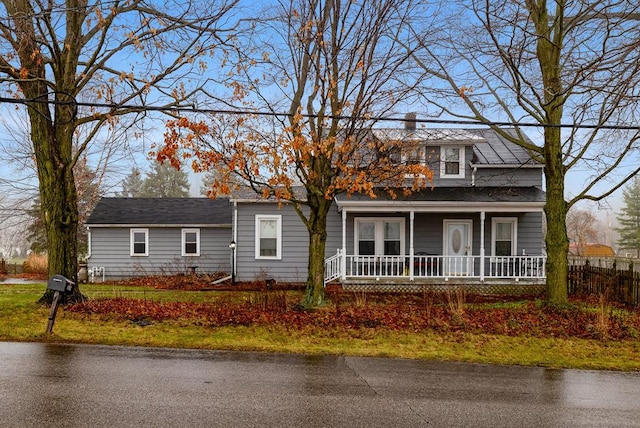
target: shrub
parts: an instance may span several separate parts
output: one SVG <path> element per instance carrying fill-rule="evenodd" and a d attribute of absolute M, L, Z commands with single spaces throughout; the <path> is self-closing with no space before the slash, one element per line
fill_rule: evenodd
<path fill-rule="evenodd" d="M 28 273 L 47 274 L 48 270 L 48 265 L 47 254 L 30 253 L 24 263 L 24 272 Z"/>

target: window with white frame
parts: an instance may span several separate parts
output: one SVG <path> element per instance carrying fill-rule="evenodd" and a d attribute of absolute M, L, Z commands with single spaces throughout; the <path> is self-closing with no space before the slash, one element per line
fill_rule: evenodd
<path fill-rule="evenodd" d="M 492 256 L 512 256 L 516 255 L 517 243 L 517 218 L 513 217 L 496 217 L 492 219 Z"/>
<path fill-rule="evenodd" d="M 200 256 L 200 229 L 182 229 L 182 256 Z"/>
<path fill-rule="evenodd" d="M 148 256 L 148 240 L 149 234 L 148 229 L 130 229 L 130 256 Z"/>
<path fill-rule="evenodd" d="M 255 220 L 255 241 L 256 245 L 255 254 L 255 259 L 281 259 L 282 255 L 281 247 L 282 249 L 281 224 L 282 220 L 280 215 L 256 215 Z"/>
<path fill-rule="evenodd" d="M 465 174 L 464 159 L 464 147 L 443 146 L 441 149 L 440 176 L 443 178 L 464 178 Z"/>
<path fill-rule="evenodd" d="M 404 238 L 405 218 L 355 218 L 355 250 L 357 255 L 404 255 Z"/>

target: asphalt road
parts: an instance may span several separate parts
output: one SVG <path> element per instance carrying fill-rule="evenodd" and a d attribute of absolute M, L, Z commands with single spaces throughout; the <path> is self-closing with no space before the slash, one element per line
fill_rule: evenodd
<path fill-rule="evenodd" d="M 387 427 L 609 427 L 640 426 L 640 373 L 631 373 L 545 369 L 371 358 L 296 356 L 275 354 L 19 343 L 0 343 L 0 426 L 9 427 Z"/>

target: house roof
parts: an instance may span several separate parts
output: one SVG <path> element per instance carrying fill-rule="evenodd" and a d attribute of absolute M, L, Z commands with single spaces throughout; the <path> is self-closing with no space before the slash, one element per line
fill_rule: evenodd
<path fill-rule="evenodd" d="M 612 247 L 605 244 L 595 243 L 577 244 L 579 243 L 571 243 L 569 247 L 569 254 L 587 257 L 614 257 L 616 254 Z"/>
<path fill-rule="evenodd" d="M 469 131 L 485 139 L 488 144 L 480 144 L 474 145 L 474 160 L 471 162 L 477 166 L 507 166 L 526 165 L 542 167 L 542 165 L 533 159 L 529 153 L 522 147 L 509 141 L 490 129 L 474 129 Z M 511 135 L 516 136 L 516 132 L 514 128 L 503 129 Z M 535 144 L 525 135 L 521 136 L 531 145 Z"/>
<path fill-rule="evenodd" d="M 232 208 L 227 198 L 214 199 L 204 198 L 101 198 L 86 222 L 89 226 L 128 225 L 160 225 L 164 226 L 173 225 L 201 225 L 216 226 L 231 225 L 232 219 Z"/>
<path fill-rule="evenodd" d="M 536 187 L 434 187 L 415 192 L 406 196 L 402 194 L 402 189 L 395 189 L 396 196 L 395 198 L 387 191 L 381 188 L 375 190 L 376 197 L 374 198 L 358 193 L 350 195 L 342 194 L 335 198 L 339 207 L 347 206 L 351 208 L 360 206 L 364 207 L 381 206 L 407 206 L 414 207 L 421 206 L 427 209 L 435 209 L 439 207 L 448 208 L 452 206 L 475 209 L 479 206 L 495 209 L 509 207 L 515 209 L 522 209 L 526 206 L 532 208 L 541 209 L 546 201 L 545 192 Z"/>
<path fill-rule="evenodd" d="M 486 141 L 484 136 L 473 131 L 474 130 L 451 128 L 420 128 L 416 129 L 396 128 L 372 128 L 373 136 L 381 140 L 417 141 L 435 144 L 474 144 L 483 143 Z"/>

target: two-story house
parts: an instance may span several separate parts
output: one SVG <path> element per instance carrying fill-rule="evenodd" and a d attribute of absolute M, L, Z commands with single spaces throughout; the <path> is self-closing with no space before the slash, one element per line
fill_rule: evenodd
<path fill-rule="evenodd" d="M 348 287 L 383 288 L 394 287 L 409 288 L 427 283 L 434 284 L 543 284 L 545 277 L 545 257 L 543 251 L 543 166 L 533 160 L 525 150 L 488 129 L 416 129 L 409 120 L 403 129 L 373 129 L 374 136 L 382 140 L 404 141 L 410 150 L 398 154 L 398 162 L 425 162 L 434 171 L 433 186 L 404 198 L 399 190 L 394 198 L 380 188 L 375 198 L 358 194 L 337 197 L 328 219 L 325 271 L 326 281 L 339 281 Z M 305 282 L 307 273 L 308 241 L 307 231 L 292 207 L 247 194 L 232 196 L 235 252 L 235 274 L 239 281 L 267 277 L 282 281 Z"/>
<path fill-rule="evenodd" d="M 402 141 L 408 149 L 395 154 L 398 162 L 419 162 L 427 164 L 434 171 L 433 186 L 407 196 L 398 191 L 394 199 L 380 187 L 375 198 L 362 195 L 337 196 L 328 215 L 325 271 L 326 281 L 340 281 L 347 287 L 409 287 L 427 284 L 542 285 L 545 279 L 545 258 L 543 250 L 543 166 L 533 160 L 525 150 L 487 129 L 416 129 L 415 122 L 407 121 L 404 128 L 373 129 L 373 136 L 381 140 Z M 229 270 L 239 282 L 271 278 L 281 282 L 305 282 L 307 277 L 308 255 L 308 232 L 292 206 L 240 191 L 227 200 L 104 199 L 89 219 L 90 243 L 89 271 L 97 269 L 107 277 L 181 272 L 197 266 L 199 272 Z"/>

